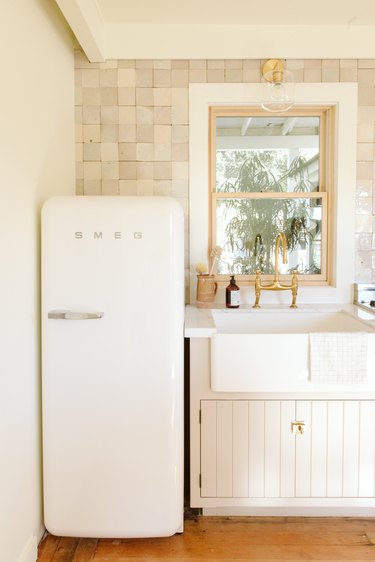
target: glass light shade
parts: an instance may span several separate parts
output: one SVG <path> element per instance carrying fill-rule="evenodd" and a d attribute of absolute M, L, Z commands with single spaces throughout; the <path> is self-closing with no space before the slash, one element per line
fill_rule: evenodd
<path fill-rule="evenodd" d="M 295 104 L 294 93 L 294 88 L 295 86 L 293 74 L 286 69 L 278 70 L 271 70 L 265 73 L 262 78 L 262 102 L 261 104 L 264 109 L 271 112 L 284 112 L 291 108 Z"/>

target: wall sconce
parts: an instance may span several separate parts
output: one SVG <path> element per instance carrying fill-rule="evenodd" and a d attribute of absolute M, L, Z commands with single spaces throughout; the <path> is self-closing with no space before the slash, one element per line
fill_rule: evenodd
<path fill-rule="evenodd" d="M 294 76 L 289 70 L 285 69 L 282 61 L 277 59 L 270 59 L 263 64 L 262 75 L 262 100 L 261 104 L 264 109 L 271 112 L 285 112 L 291 108 L 294 104 Z"/>

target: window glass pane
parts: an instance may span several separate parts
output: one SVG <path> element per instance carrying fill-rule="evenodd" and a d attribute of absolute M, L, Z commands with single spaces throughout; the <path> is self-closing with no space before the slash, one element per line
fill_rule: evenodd
<path fill-rule="evenodd" d="M 233 198 L 217 199 L 216 211 L 217 243 L 223 250 L 218 266 L 217 274 L 235 273 L 240 274 L 255 274 L 258 269 L 265 274 L 274 274 L 274 265 L 275 238 L 281 230 L 285 233 L 288 245 L 288 263 L 284 265 L 279 259 L 280 273 L 289 273 L 295 270 L 300 274 L 321 274 L 322 244 L 322 198 L 275 198 L 270 199 L 262 198 Z"/>
<path fill-rule="evenodd" d="M 216 191 L 221 192 L 308 192 L 319 191 L 319 147 L 320 119 L 316 116 L 294 117 L 254 117 L 246 116 L 240 117 L 222 116 L 216 118 Z"/>

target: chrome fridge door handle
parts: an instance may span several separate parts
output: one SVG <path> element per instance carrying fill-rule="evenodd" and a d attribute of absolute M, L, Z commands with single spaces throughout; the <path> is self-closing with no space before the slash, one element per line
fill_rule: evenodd
<path fill-rule="evenodd" d="M 55 319 L 72 320 L 99 319 L 104 316 L 104 312 L 84 312 L 62 311 L 51 311 L 47 313 L 49 319 Z"/>

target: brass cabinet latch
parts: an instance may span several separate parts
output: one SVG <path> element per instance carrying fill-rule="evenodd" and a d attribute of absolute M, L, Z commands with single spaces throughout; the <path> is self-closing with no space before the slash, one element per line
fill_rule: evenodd
<path fill-rule="evenodd" d="M 293 434 L 301 434 L 301 436 L 304 432 L 305 426 L 305 422 L 303 421 L 292 421 L 291 424 L 291 430 Z"/>

